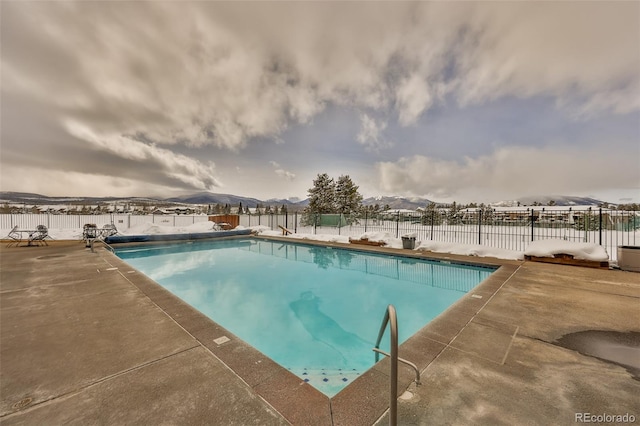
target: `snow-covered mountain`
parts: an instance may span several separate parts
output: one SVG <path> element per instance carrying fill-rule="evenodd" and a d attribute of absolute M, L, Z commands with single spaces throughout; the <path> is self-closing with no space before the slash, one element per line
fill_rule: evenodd
<path fill-rule="evenodd" d="M 263 201 L 253 198 L 233 195 L 231 194 L 222 194 L 207 192 L 201 192 L 178 197 L 167 198 L 163 201 L 178 203 L 189 204 L 228 204 L 232 206 L 236 206 L 241 202 L 243 206 L 252 208 L 257 206 L 257 204 L 264 204 Z"/>
<path fill-rule="evenodd" d="M 603 203 L 603 201 L 589 197 L 582 197 L 558 195 L 544 196 L 532 196 L 522 197 L 515 200 L 507 200 L 490 203 L 493 207 L 510 207 L 517 206 L 519 202 L 521 206 L 529 206 L 535 204 L 547 205 L 552 201 L 558 206 L 589 205 L 596 206 Z"/>
<path fill-rule="evenodd" d="M 0 192 L 0 203 L 35 205 L 66 205 L 95 204 L 152 203 L 159 205 L 174 204 L 218 204 L 236 206 L 240 203 L 246 207 L 255 208 L 259 204 L 266 206 L 277 206 L 284 205 L 296 209 L 301 209 L 308 205 L 309 199 L 301 200 L 297 198 L 260 200 L 255 198 L 226 194 L 202 192 L 164 199 L 147 197 L 54 197 L 38 194 L 18 192 Z M 604 201 L 588 197 L 564 196 L 534 196 L 532 197 L 522 197 L 515 200 L 507 200 L 491 203 L 489 205 L 506 207 L 517 206 L 519 201 L 521 206 L 533 205 L 535 203 L 542 205 L 547 205 L 553 200 L 557 206 L 587 205 L 597 206 Z M 429 199 L 418 197 L 382 196 L 365 198 L 362 202 L 365 206 L 378 204 L 382 208 L 388 205 L 392 209 L 413 209 L 422 208 L 434 202 Z"/>
<path fill-rule="evenodd" d="M 363 200 L 363 204 L 364 206 L 379 204 L 383 209 L 387 204 L 392 209 L 409 209 L 414 210 L 420 207 L 423 208 L 427 205 L 433 203 L 432 201 L 424 198 L 414 197 L 384 196 L 378 196 L 376 197 L 370 197 Z"/>

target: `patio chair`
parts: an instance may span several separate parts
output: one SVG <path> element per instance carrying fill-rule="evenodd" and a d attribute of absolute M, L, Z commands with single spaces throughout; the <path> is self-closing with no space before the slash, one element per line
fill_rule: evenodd
<path fill-rule="evenodd" d="M 12 240 L 7 244 L 7 248 L 14 244 L 17 246 L 21 242 L 22 236 L 21 232 L 19 232 L 19 226 L 17 225 L 13 227 L 13 228 L 6 237 L 6 239 Z"/>
<path fill-rule="evenodd" d="M 38 225 L 35 232 L 31 233 L 29 236 L 28 243 L 29 245 L 38 244 L 44 244 L 48 246 L 48 243 L 46 242 L 46 238 L 52 238 L 48 234 L 48 228 L 44 225 Z"/>
<path fill-rule="evenodd" d="M 83 227 L 83 238 L 82 236 L 83 241 L 87 242 L 91 239 L 93 239 L 97 237 L 97 225 L 95 224 L 85 224 Z"/>

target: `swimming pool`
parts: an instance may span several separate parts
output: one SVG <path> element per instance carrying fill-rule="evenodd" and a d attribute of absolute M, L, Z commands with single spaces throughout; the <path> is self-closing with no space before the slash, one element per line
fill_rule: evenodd
<path fill-rule="evenodd" d="M 399 339 L 401 343 L 429 322 L 492 273 L 494 269 L 321 247 L 248 238 L 185 244 L 117 249 L 116 255 L 213 320 L 330 397 L 334 395 L 374 364 L 374 355 L 372 351 L 386 306 L 393 303 L 398 311 Z M 382 342 L 388 345 L 388 336 Z"/>

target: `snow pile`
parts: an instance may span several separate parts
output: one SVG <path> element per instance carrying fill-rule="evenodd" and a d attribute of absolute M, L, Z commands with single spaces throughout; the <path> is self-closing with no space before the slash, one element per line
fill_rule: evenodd
<path fill-rule="evenodd" d="M 572 255 L 576 259 L 581 259 L 595 261 L 608 261 L 609 258 L 605 248 L 595 243 L 587 243 L 573 242 L 561 240 L 541 240 L 531 242 L 525 251 L 523 255 L 538 257 L 552 257 L 557 254 L 567 254 Z"/>
<path fill-rule="evenodd" d="M 239 230 L 250 229 L 253 233 L 265 235 L 281 235 L 281 232 L 277 231 L 272 231 L 270 227 L 263 225 L 258 225 L 249 227 L 245 227 L 241 225 L 234 228 Z"/>
<path fill-rule="evenodd" d="M 326 242 L 349 243 L 349 237 L 341 235 L 319 234 L 292 234 L 287 237 L 294 239 L 313 240 Z"/>
<path fill-rule="evenodd" d="M 142 235 L 165 234 L 199 233 L 204 232 L 211 232 L 215 230 L 214 228 L 215 224 L 213 222 L 205 221 L 201 222 L 198 222 L 191 225 L 177 227 L 160 225 L 149 222 L 139 225 L 134 226 L 124 231 L 119 230 L 119 234 L 126 235 Z"/>
<path fill-rule="evenodd" d="M 519 251 L 510 250 L 480 245 L 430 241 L 421 241 L 415 250 L 462 255 L 484 257 L 491 257 L 512 260 L 523 260 L 523 253 Z"/>

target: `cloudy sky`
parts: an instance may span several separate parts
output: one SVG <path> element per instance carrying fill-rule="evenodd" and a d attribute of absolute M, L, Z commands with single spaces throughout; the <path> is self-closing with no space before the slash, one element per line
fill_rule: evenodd
<path fill-rule="evenodd" d="M 147 1 L 35 2 L 1 1 L 1 21 L 1 189 L 55 195 L 168 196 L 205 190 L 261 198 L 305 197 L 316 174 L 350 175 L 365 197 L 379 195 L 423 196 L 436 201 L 497 201 L 531 195 L 589 195 L 612 202 L 640 202 L 640 2 L 240 2 L 163 2 Z"/>

